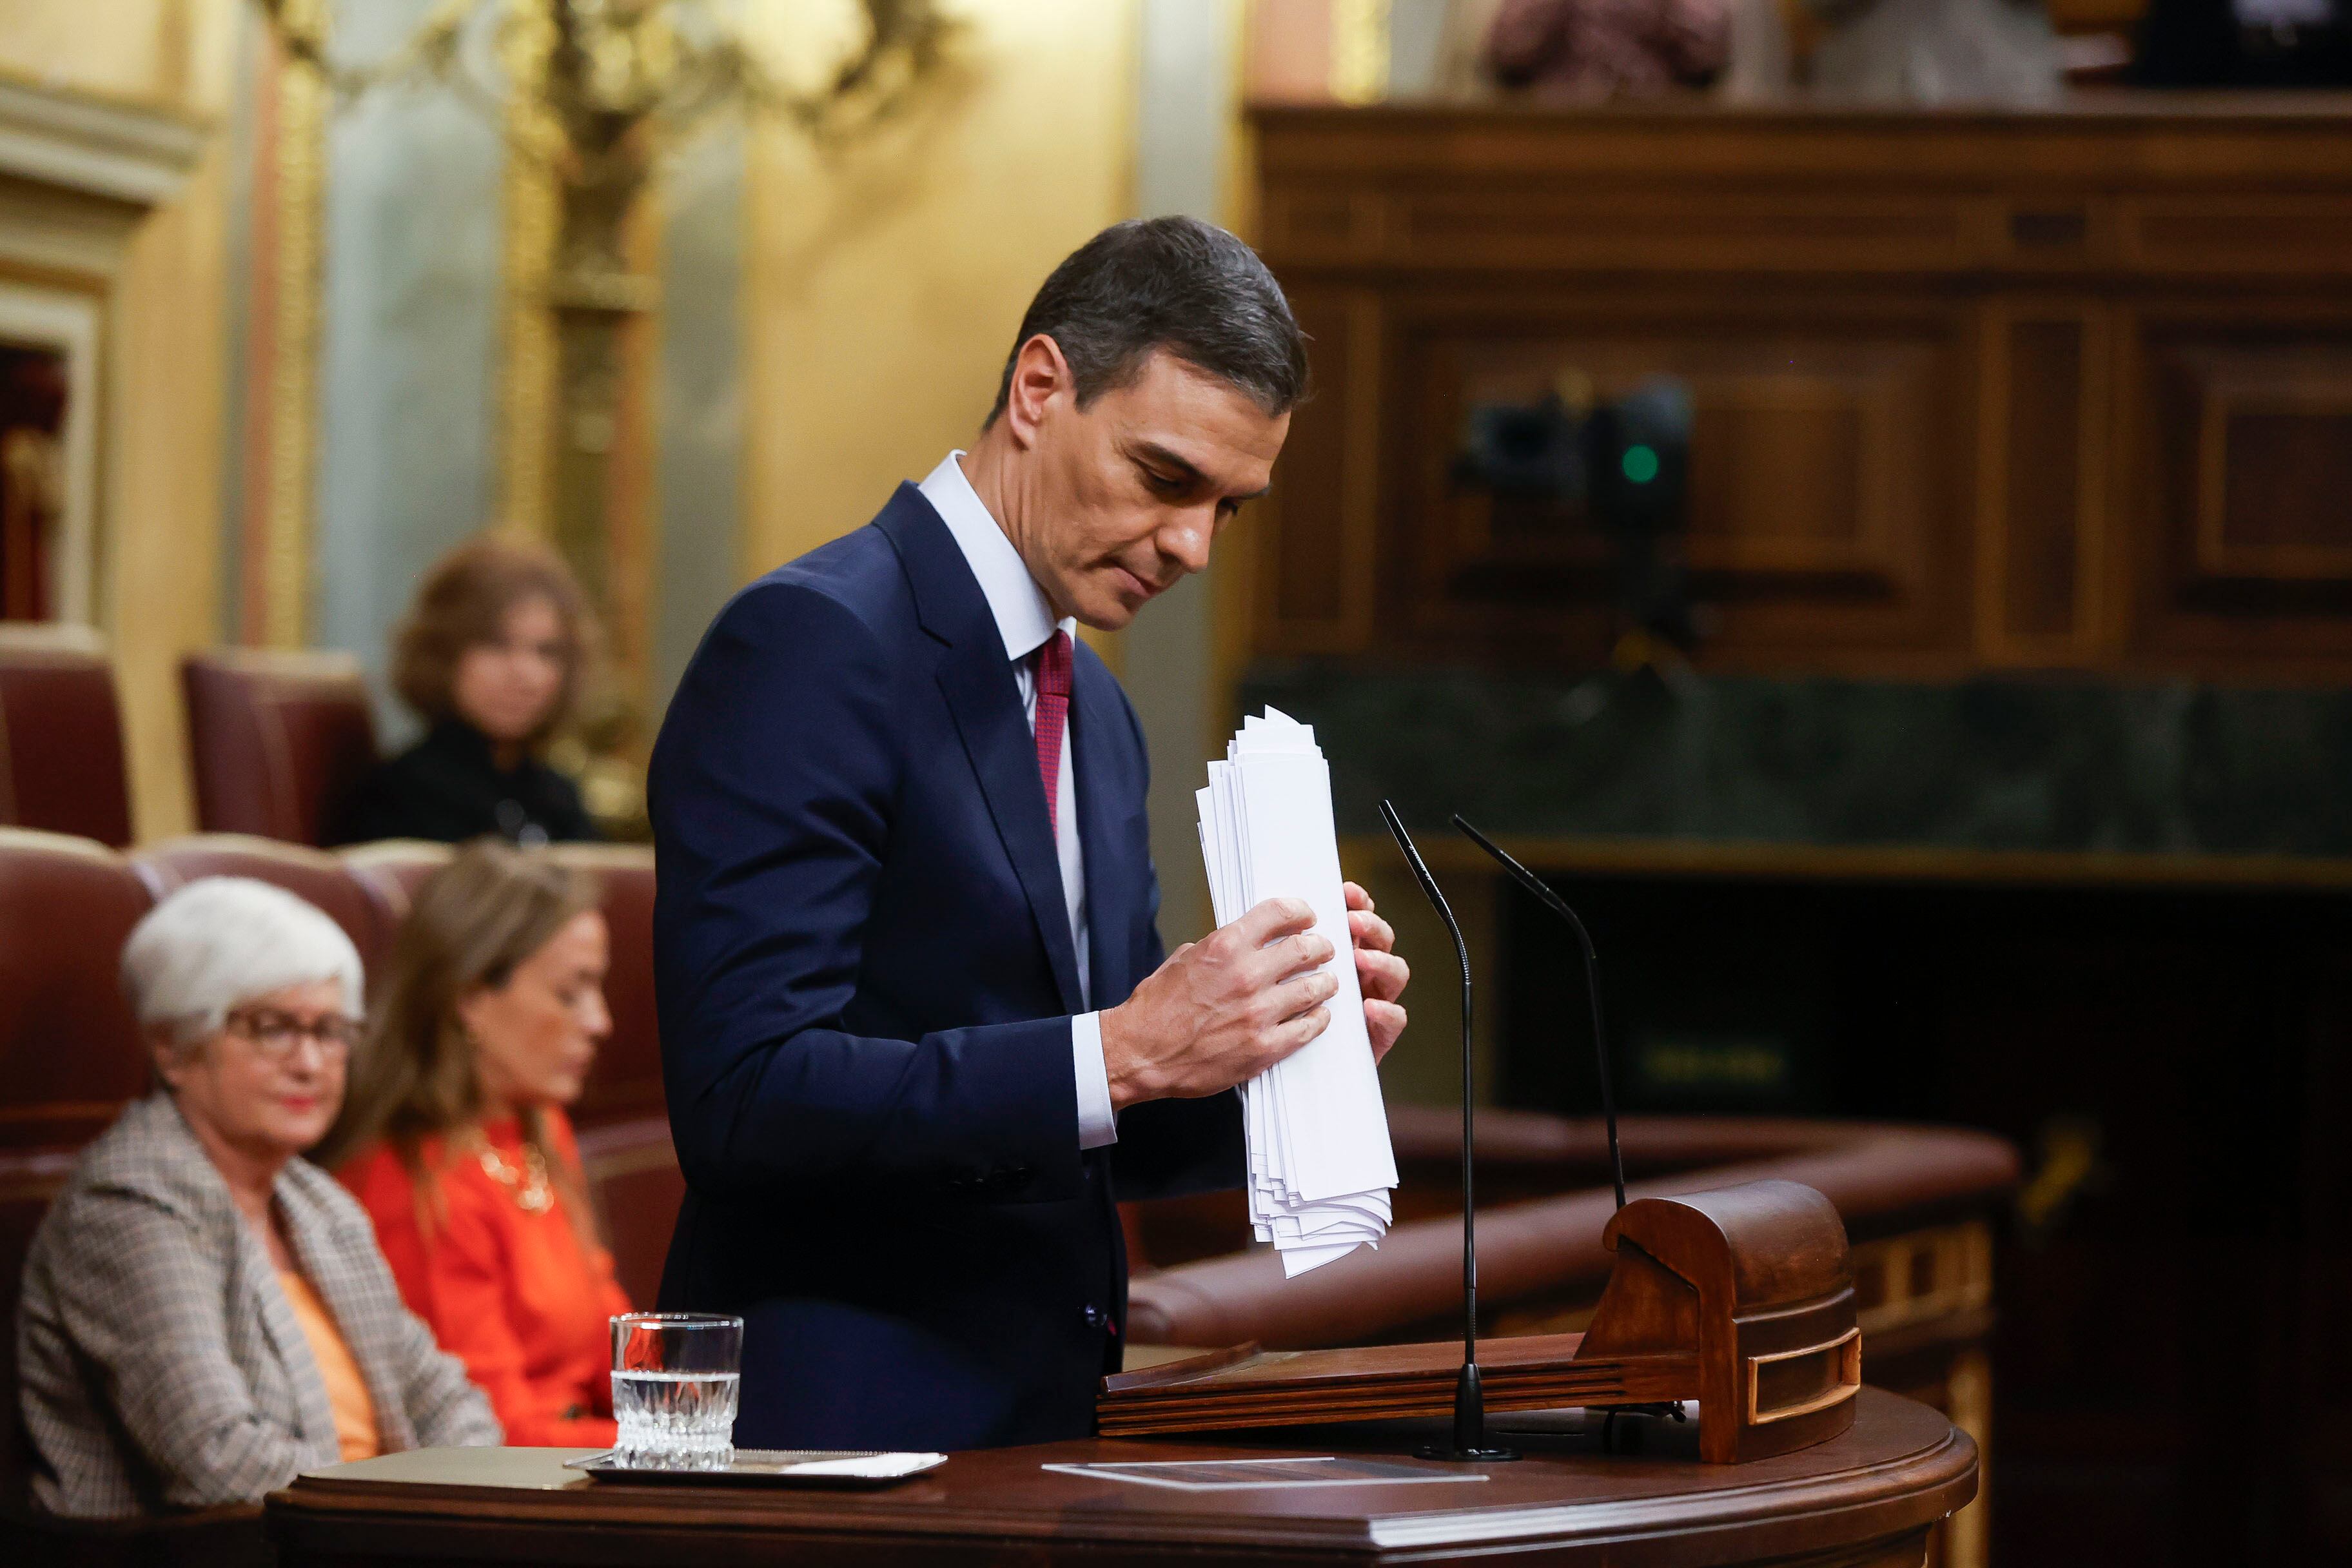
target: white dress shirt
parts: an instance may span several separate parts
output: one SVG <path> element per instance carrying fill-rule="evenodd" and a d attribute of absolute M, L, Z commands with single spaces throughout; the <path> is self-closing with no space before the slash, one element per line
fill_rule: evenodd
<path fill-rule="evenodd" d="M 1050 603 L 997 521 L 973 489 L 961 467 L 961 450 L 950 452 L 918 487 L 952 534 L 982 589 L 999 630 L 1034 734 L 1036 720 L 1036 684 L 1033 656 L 1058 629 L 1075 635 L 1075 619 L 1055 619 Z M 1091 1005 L 1089 944 L 1082 845 L 1076 816 L 1072 725 L 1066 720 L 1056 788 L 1055 840 L 1066 913 L 1073 939 L 1082 1003 Z M 1073 1017 L 1072 1043 L 1079 1147 L 1091 1150 L 1116 1142 L 1117 1132 L 1101 1041 L 1098 1013 L 1090 1011 Z"/>

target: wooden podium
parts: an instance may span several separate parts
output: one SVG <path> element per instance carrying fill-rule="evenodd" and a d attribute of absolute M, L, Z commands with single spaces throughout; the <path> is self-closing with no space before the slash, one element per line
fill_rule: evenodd
<path fill-rule="evenodd" d="M 1478 1351 L 1488 1411 L 1499 1412 L 1698 1400 L 1701 1458 L 1717 1464 L 1747 1461 L 1820 1444 L 1851 1426 L 1860 1384 L 1861 1348 L 1845 1233 L 1834 1207 L 1815 1190 L 1791 1182 L 1766 1181 L 1630 1204 L 1612 1219 L 1602 1237 L 1617 1260 L 1587 1332 L 1486 1341 Z M 1264 1352 L 1250 1344 L 1106 1378 L 1097 1411 L 1104 1436 L 1211 1431 L 1338 1421 L 1444 1416 L 1450 1409 L 1463 1347 L 1454 1342 L 1307 1352 Z"/>
<path fill-rule="evenodd" d="M 1107 1379 L 1099 1407 L 1102 1439 L 953 1455 L 943 1468 L 883 1492 L 845 1493 L 594 1481 L 562 1467 L 566 1449 L 436 1450 L 371 1460 L 307 1475 L 269 1500 L 269 1524 L 284 1568 L 367 1568 L 394 1563 L 489 1565 L 590 1561 L 614 1568 L 695 1563 L 1483 1563 L 1507 1556 L 1616 1568 L 1706 1568 L 1769 1562 L 1780 1568 L 1919 1568 L 1933 1525 L 1975 1495 L 1975 1446 L 1937 1411 L 1859 1384 L 1859 1343 L 1844 1233 L 1835 1209 L 1811 1187 L 1761 1182 L 1628 1205 L 1606 1228 L 1617 1261 L 1589 1331 L 1483 1343 L 1488 1405 L 1520 1460 L 1464 1464 L 1402 1461 L 1447 1414 L 1461 1350 L 1456 1343 L 1281 1353 L 1244 1347 Z M 1411 1479 L 1189 1491 L 1069 1470 L 1071 1465 L 1351 1455 L 1406 1462 Z M 1699 1422 L 1643 1421 L 1612 1446 L 1592 1406 L 1696 1399 Z M 1121 1435 L 1192 1433 L 1142 1442 Z"/>
<path fill-rule="evenodd" d="M 589 1480 L 562 1466 L 577 1449 L 426 1450 L 308 1474 L 268 1500 L 268 1525 L 281 1568 L 498 1567 L 591 1563 L 604 1568 L 679 1568 L 680 1564 L 1052 1568 L 1059 1564 L 1486 1564 L 1508 1560 L 1612 1568 L 1920 1568 L 1933 1526 L 1976 1493 L 1976 1447 L 1933 1409 L 1872 1388 L 1851 1400 L 1852 1426 L 1825 1443 L 1734 1468 L 1698 1464 L 1690 1427 L 1643 1422 L 1641 1450 L 1603 1455 L 1581 1417 L 1523 1416 L 1510 1422 L 1521 1461 L 1470 1469 L 1461 1484 L 1340 1486 L 1188 1493 L 1044 1469 L 1046 1464 L 1363 1453 L 1391 1459 L 1435 1427 L 1403 1433 L 1360 1424 L 1243 1442 L 1092 1440 L 953 1455 L 943 1468 L 888 1490 L 869 1493 L 622 1487 Z"/>

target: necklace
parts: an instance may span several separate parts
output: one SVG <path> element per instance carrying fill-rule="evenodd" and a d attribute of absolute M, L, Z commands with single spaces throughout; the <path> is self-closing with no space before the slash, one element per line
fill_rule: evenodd
<path fill-rule="evenodd" d="M 521 1170 L 486 1142 L 479 1150 L 478 1160 L 486 1174 L 512 1192 L 519 1206 L 528 1214 L 540 1214 L 549 1209 L 554 1200 L 544 1158 L 535 1146 L 525 1144 Z"/>

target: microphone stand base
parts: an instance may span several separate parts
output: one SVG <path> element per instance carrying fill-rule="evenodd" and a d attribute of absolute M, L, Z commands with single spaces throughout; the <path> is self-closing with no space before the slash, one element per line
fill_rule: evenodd
<path fill-rule="evenodd" d="M 1420 1447 L 1413 1450 L 1416 1457 L 1427 1459 L 1463 1463 L 1497 1463 L 1517 1461 L 1522 1457 L 1517 1450 L 1504 1447 L 1474 1447 L 1458 1449 L 1449 1445 L 1432 1444 Z"/>
<path fill-rule="evenodd" d="M 1520 1456 L 1513 1449 L 1487 1445 L 1480 1372 L 1468 1348 L 1475 1342 L 1465 1341 L 1465 1359 L 1457 1380 L 1450 1443 L 1423 1445 L 1414 1450 L 1418 1457 L 1449 1462 L 1467 1463 L 1516 1461 Z"/>

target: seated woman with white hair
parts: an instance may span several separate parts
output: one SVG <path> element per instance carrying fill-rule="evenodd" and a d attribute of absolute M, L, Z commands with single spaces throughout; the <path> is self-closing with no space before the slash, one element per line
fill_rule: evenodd
<path fill-rule="evenodd" d="M 328 916 L 289 892 L 249 879 L 200 879 L 167 897 L 133 929 L 121 960 L 125 993 L 152 1052 L 158 1084 L 86 1150 L 36 1234 L 26 1264 L 18 1331 L 23 1419 L 33 1447 L 35 1499 L 53 1514 L 125 1518 L 258 1499 L 307 1468 L 410 1447 L 498 1444 L 501 1432 L 484 1398 L 403 1302 L 363 1211 L 336 1181 L 299 1157 L 335 1121 L 362 1007 L 362 965 L 348 938 Z"/>

